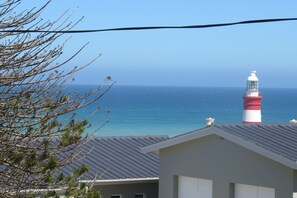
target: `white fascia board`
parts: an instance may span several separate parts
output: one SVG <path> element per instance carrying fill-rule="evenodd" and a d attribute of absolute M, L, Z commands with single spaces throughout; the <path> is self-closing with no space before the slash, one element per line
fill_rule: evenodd
<path fill-rule="evenodd" d="M 94 183 L 96 185 L 106 185 L 119 184 L 123 184 L 140 183 L 144 183 L 157 182 L 159 179 L 159 177 L 150 177 L 148 178 L 135 178 L 117 179 L 108 179 L 102 180 L 104 179 L 98 180 L 80 180 L 81 183 Z"/>
<path fill-rule="evenodd" d="M 259 146 L 254 143 L 250 142 L 238 137 L 226 132 L 222 130 L 216 130 L 218 131 L 214 131 L 214 134 L 224 138 L 225 139 L 230 141 L 249 150 L 253 151 L 263 156 L 273 160 L 282 164 L 293 169 L 297 169 L 297 163 L 282 156 L 272 152 Z"/>
<path fill-rule="evenodd" d="M 154 144 L 141 148 L 141 152 L 144 153 L 157 152 L 161 149 L 176 145 L 182 143 L 199 138 L 209 135 L 214 134 L 214 131 L 218 130 L 218 129 L 212 126 L 210 127 L 209 127 L 198 130 L 181 135 L 174 137 L 158 143 Z"/>
<path fill-rule="evenodd" d="M 81 180 L 78 182 L 83 183 L 91 183 L 95 185 L 106 185 L 121 184 L 125 184 L 142 183 L 158 182 L 160 177 L 150 177 L 148 178 L 135 178 L 119 179 L 115 179 L 97 180 Z M 21 192 L 26 193 L 30 192 L 31 193 L 45 193 L 51 191 L 56 191 L 60 192 L 65 191 L 69 188 L 65 187 L 64 188 L 54 189 L 33 189 L 21 190 Z"/>
<path fill-rule="evenodd" d="M 60 193 L 65 191 L 69 188 L 65 187 L 60 187 L 62 188 L 52 189 L 34 189 L 20 190 L 21 193 L 46 193 L 50 191 L 53 191 L 60 192 Z"/>

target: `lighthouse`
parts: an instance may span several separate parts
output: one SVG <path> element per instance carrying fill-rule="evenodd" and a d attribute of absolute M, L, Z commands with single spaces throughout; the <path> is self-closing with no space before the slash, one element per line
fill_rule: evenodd
<path fill-rule="evenodd" d="M 258 77 L 256 75 L 256 71 L 252 71 L 249 76 L 247 80 L 247 87 L 245 95 L 243 98 L 244 102 L 243 121 L 243 123 L 252 124 L 260 124 L 261 122 L 261 104 L 262 96 L 260 96 L 258 87 L 259 83 Z"/>

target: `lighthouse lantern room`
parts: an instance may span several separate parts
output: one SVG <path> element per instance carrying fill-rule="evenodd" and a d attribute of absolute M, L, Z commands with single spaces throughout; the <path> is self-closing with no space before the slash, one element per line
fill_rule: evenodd
<path fill-rule="evenodd" d="M 260 124 L 261 122 L 261 104 L 262 96 L 260 96 L 258 87 L 259 83 L 259 81 L 256 75 L 256 71 L 252 71 L 249 76 L 247 80 L 247 88 L 244 98 L 243 96 L 244 104 L 243 119 L 243 123 L 256 124 Z"/>

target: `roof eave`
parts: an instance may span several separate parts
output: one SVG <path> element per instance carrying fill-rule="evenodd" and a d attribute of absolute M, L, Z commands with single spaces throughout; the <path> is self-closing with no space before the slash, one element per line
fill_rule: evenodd
<path fill-rule="evenodd" d="M 141 152 L 144 153 L 157 152 L 161 149 L 176 145 L 177 144 L 183 143 L 188 141 L 206 136 L 214 133 L 215 130 L 219 130 L 218 129 L 212 126 L 210 127 L 209 127 L 194 131 L 183 135 L 177 136 L 161 142 L 159 142 L 155 144 L 149 145 L 145 147 L 141 148 Z"/>
<path fill-rule="evenodd" d="M 225 139 L 230 141 L 243 147 L 247 149 L 255 152 L 261 155 L 271 159 L 280 163 L 284 165 L 293 169 L 297 169 L 297 163 L 282 156 L 272 152 L 259 146 L 258 145 L 233 135 L 222 130 L 221 129 L 218 133 L 217 130 L 214 134 L 224 138 Z"/>
<path fill-rule="evenodd" d="M 214 126 L 204 128 L 193 132 L 178 136 L 169 139 L 158 143 L 154 144 L 141 148 L 141 153 L 159 152 L 160 149 L 162 149 L 182 143 L 192 140 L 200 138 L 213 134 L 224 138 L 247 149 L 248 149 L 268 158 L 278 162 L 284 165 L 293 169 L 297 170 L 297 163 L 289 159 L 285 158 L 285 157 L 272 152 L 259 146 L 258 145 L 243 139 L 224 131 L 224 130 L 218 128 L 213 125 Z"/>

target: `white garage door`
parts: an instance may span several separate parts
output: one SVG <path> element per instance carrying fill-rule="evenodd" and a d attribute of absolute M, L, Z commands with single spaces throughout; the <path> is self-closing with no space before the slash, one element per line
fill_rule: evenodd
<path fill-rule="evenodd" d="M 190 177 L 180 176 L 178 178 L 178 198 L 212 198 L 212 181 L 210 180 L 203 179 Z"/>
<path fill-rule="evenodd" d="M 235 198 L 275 198 L 275 189 L 271 188 L 264 187 L 258 186 L 249 185 L 243 184 L 235 184 Z"/>

